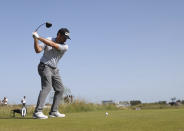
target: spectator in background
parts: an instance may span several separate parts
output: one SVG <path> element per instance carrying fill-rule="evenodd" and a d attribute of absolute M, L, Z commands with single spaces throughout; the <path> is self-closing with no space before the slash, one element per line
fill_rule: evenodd
<path fill-rule="evenodd" d="M 7 105 L 8 104 L 8 100 L 5 96 L 4 99 L 2 101 L 3 105 Z"/>
<path fill-rule="evenodd" d="M 24 108 L 26 104 L 26 96 L 24 96 L 22 100 L 21 101 L 21 102 Z"/>

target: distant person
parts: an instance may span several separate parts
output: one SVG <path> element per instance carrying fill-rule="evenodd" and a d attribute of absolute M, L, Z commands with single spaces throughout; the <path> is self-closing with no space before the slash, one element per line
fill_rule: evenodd
<path fill-rule="evenodd" d="M 5 96 L 4 99 L 2 101 L 3 105 L 7 105 L 8 104 L 8 100 Z"/>
<path fill-rule="evenodd" d="M 71 101 L 72 104 L 73 102 L 73 95 L 70 95 Z"/>
<path fill-rule="evenodd" d="M 42 113 L 43 107 L 44 107 L 46 98 L 53 87 L 53 88 L 55 92 L 52 106 L 50 111 L 49 114 L 50 117 L 65 117 L 65 114 L 63 114 L 59 113 L 58 108 L 60 102 L 63 96 L 64 88 L 59 72 L 57 65 L 59 61 L 64 54 L 68 49 L 68 45 L 64 43 L 69 39 L 70 39 L 69 34 L 69 30 L 65 28 L 60 28 L 62 29 L 58 30 L 56 38 L 49 38 L 45 39 L 45 38 L 39 36 L 37 32 L 33 32 L 34 44 L 34 48 L 36 53 L 41 53 L 39 52 L 44 51 L 44 53 L 42 57 L 38 66 L 38 71 L 41 78 L 41 82 L 42 88 L 40 92 L 35 110 L 33 114 L 33 118 L 43 119 L 47 119 L 49 117 Z M 38 41 L 39 41 L 43 43 L 39 45 Z"/>
<path fill-rule="evenodd" d="M 24 96 L 22 100 L 21 101 L 21 102 L 24 108 L 26 105 L 26 96 Z"/>

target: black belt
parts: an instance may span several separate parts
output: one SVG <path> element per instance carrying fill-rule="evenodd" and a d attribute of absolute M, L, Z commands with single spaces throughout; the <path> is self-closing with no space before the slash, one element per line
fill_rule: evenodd
<path fill-rule="evenodd" d="M 40 66 L 41 65 L 47 66 L 53 69 L 56 69 L 56 67 L 53 67 L 42 62 L 40 62 Z"/>

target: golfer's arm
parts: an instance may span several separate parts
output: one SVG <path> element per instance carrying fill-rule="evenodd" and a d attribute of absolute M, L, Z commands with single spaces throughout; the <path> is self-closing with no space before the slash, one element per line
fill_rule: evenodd
<path fill-rule="evenodd" d="M 46 39 L 42 37 L 39 37 L 38 40 L 39 40 L 45 44 L 49 46 L 53 47 L 57 49 L 59 49 L 59 45 L 56 43 L 50 40 Z"/>
<path fill-rule="evenodd" d="M 38 39 L 34 38 L 34 48 L 36 53 L 40 53 L 42 51 L 42 47 L 39 46 Z"/>

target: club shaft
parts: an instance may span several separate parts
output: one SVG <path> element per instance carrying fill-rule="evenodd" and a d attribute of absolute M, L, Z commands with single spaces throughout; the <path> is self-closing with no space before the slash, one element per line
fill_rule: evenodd
<path fill-rule="evenodd" d="M 37 32 L 37 30 L 43 25 L 47 23 L 44 23 L 40 25 L 36 28 L 35 32 Z"/>

